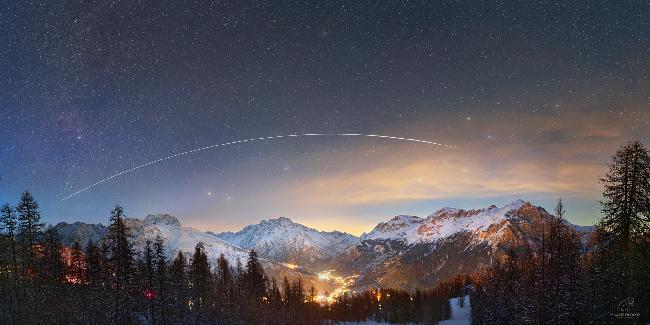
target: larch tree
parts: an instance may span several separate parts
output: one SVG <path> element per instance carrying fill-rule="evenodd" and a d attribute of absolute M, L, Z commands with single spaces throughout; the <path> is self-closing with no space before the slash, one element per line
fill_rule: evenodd
<path fill-rule="evenodd" d="M 131 288 L 132 273 L 134 265 L 134 255 L 132 247 L 129 241 L 130 231 L 124 222 L 125 215 L 121 206 L 117 205 L 111 212 L 110 225 L 107 233 L 108 247 L 110 254 L 109 261 L 112 272 L 115 291 L 114 299 L 115 303 L 114 309 L 116 320 L 121 321 L 128 321 L 130 314 L 128 311 L 130 307 L 129 299 Z"/>
<path fill-rule="evenodd" d="M 81 246 L 81 244 L 77 241 L 75 241 L 72 246 L 70 252 L 70 261 L 67 272 L 69 276 L 70 282 L 77 284 L 81 284 L 86 283 L 84 270 L 85 266 L 85 260 Z"/>
<path fill-rule="evenodd" d="M 64 258 L 61 252 L 62 245 L 55 230 L 50 226 L 45 232 L 42 255 L 39 260 L 39 274 L 40 278 L 47 282 L 54 284 L 60 283 L 65 280 L 65 276 L 66 266 Z"/>
<path fill-rule="evenodd" d="M 246 297 L 258 302 L 262 300 L 266 295 L 266 291 L 268 287 L 268 280 L 265 274 L 257 253 L 255 250 L 250 250 L 249 257 L 246 265 L 245 276 L 245 284 L 244 288 Z"/>
<path fill-rule="evenodd" d="M 154 303 L 153 298 L 156 294 L 154 288 L 154 278 L 155 274 L 154 265 L 155 263 L 154 258 L 154 254 L 151 240 L 147 239 L 144 248 L 143 257 L 139 264 L 140 264 L 139 270 L 140 280 L 140 284 L 143 288 L 142 292 L 146 295 L 152 295 L 148 298 L 149 302 L 147 308 L 147 313 L 149 321 L 153 323 L 153 315 Z"/>
<path fill-rule="evenodd" d="M 17 315 L 12 316 L 16 322 L 16 316 L 20 317 L 20 295 L 19 291 L 20 287 L 19 281 L 18 266 L 15 237 L 16 237 L 17 224 L 15 210 L 8 204 L 4 204 L 0 210 L 0 226 L 6 237 L 9 239 L 11 252 L 11 260 L 13 276 L 13 290 L 16 307 L 16 311 Z"/>
<path fill-rule="evenodd" d="M 190 265 L 190 269 L 189 271 L 191 284 L 192 308 L 196 311 L 195 316 L 197 322 L 203 320 L 210 305 L 212 305 L 212 274 L 210 268 L 210 264 L 203 243 L 199 242 L 195 247 L 195 250 Z"/>
<path fill-rule="evenodd" d="M 271 285 L 269 293 L 269 302 L 272 308 L 276 310 L 279 310 L 282 306 L 282 296 L 276 281 L 277 280 L 273 279 L 271 281 Z"/>
<path fill-rule="evenodd" d="M 650 266 L 650 252 L 649 248 L 650 226 L 650 156 L 647 148 L 637 141 L 632 141 L 620 148 L 613 157 L 607 174 L 601 180 L 604 186 L 602 207 L 603 217 L 598 226 L 603 233 L 599 238 L 603 241 L 597 245 L 598 251 L 595 256 L 594 269 L 599 271 L 599 284 L 595 285 L 611 288 L 602 294 L 609 298 L 604 302 L 602 313 L 611 313 L 622 300 L 631 298 L 636 299 L 636 304 L 641 310 L 645 318 L 650 317 L 650 303 L 647 271 Z M 606 263 L 599 263 L 598 259 L 609 261 Z"/>
<path fill-rule="evenodd" d="M 159 318 L 162 323 L 166 323 L 166 306 L 168 302 L 168 264 L 165 253 L 164 240 L 158 234 L 153 242 L 155 261 L 155 276 L 158 295 L 158 300 Z"/>
<path fill-rule="evenodd" d="M 87 283 L 92 287 L 96 287 L 101 286 L 104 280 L 102 276 L 102 257 L 100 248 L 91 240 L 89 240 L 85 249 L 85 262 L 84 277 Z"/>
<path fill-rule="evenodd" d="M 39 206 L 30 192 L 26 191 L 22 193 L 21 198 L 16 208 L 18 215 L 19 224 L 18 225 L 18 235 L 23 245 L 24 260 L 24 264 L 23 272 L 34 266 L 33 265 L 35 254 L 35 246 L 34 246 L 44 227 L 44 223 L 41 223 L 40 216 Z"/>
<path fill-rule="evenodd" d="M 217 305 L 219 309 L 219 313 L 222 318 L 228 319 L 232 317 L 231 313 L 232 305 L 231 300 L 232 294 L 233 281 L 229 261 L 225 258 L 224 254 L 221 253 L 217 261 L 217 268 L 215 278 L 215 296 L 217 301 Z"/>
<path fill-rule="evenodd" d="M 578 233 L 565 221 L 566 212 L 563 201 L 559 198 L 555 211 L 555 216 L 550 220 L 547 244 L 549 254 L 547 279 L 545 289 L 549 307 L 552 312 L 547 315 L 547 321 L 555 323 L 580 323 L 581 312 L 584 306 L 582 293 L 584 285 L 583 281 L 584 276 L 580 260 L 580 254 L 582 247 Z"/>
<path fill-rule="evenodd" d="M 169 271 L 170 286 L 169 303 L 170 310 L 174 310 L 176 312 L 170 314 L 170 318 L 172 322 L 182 322 L 184 319 L 179 315 L 186 315 L 187 313 L 189 302 L 187 271 L 187 260 L 181 250 L 179 251 L 170 264 Z"/>

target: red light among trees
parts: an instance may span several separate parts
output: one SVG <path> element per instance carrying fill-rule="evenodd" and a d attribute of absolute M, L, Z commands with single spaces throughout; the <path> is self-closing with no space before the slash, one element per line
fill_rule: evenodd
<path fill-rule="evenodd" d="M 148 289 L 144 291 L 144 295 L 147 300 L 153 300 L 156 296 L 156 292 L 150 289 Z"/>

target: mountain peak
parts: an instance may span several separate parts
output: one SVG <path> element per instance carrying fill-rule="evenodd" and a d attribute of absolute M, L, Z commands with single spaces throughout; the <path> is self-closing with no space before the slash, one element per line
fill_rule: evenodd
<path fill-rule="evenodd" d="M 447 207 L 443 207 L 435 212 L 433 215 L 435 216 L 439 216 L 441 215 L 455 213 L 459 211 L 459 209 L 455 208 Z"/>
<path fill-rule="evenodd" d="M 357 242 L 357 238 L 351 235 L 339 232 L 330 232 L 320 231 L 295 222 L 285 216 L 280 218 L 263 220 L 258 224 L 249 225 L 236 232 L 226 232 L 216 235 L 220 238 L 230 243 L 246 249 L 254 249 L 264 256 L 268 256 L 280 261 L 304 266 L 318 262 L 331 257 Z"/>
<path fill-rule="evenodd" d="M 293 225 L 299 225 L 292 220 L 292 219 L 285 217 L 279 217 L 277 218 L 273 218 L 265 219 L 260 222 L 260 225 L 267 225 L 277 227 L 281 227 Z"/>
<path fill-rule="evenodd" d="M 400 240 L 410 244 L 422 242 L 433 242 L 461 232 L 478 233 L 485 231 L 493 225 L 503 226 L 503 222 L 511 215 L 525 206 L 535 207 L 523 200 L 519 199 L 499 208 L 495 204 L 485 208 L 468 210 L 446 207 L 439 209 L 433 214 L 424 219 L 414 216 L 408 216 L 400 215 L 392 218 L 388 221 L 379 223 L 371 232 L 363 235 L 361 239 L 377 239 Z"/>
<path fill-rule="evenodd" d="M 515 209 L 515 210 L 518 209 L 527 203 L 530 204 L 530 203 L 525 201 L 521 199 L 518 199 L 502 207 L 502 209 L 506 208 Z"/>
<path fill-rule="evenodd" d="M 181 225 L 178 219 L 174 216 L 167 214 L 150 214 L 145 217 L 144 221 L 146 224 L 153 225 L 166 225 L 180 227 Z"/>
<path fill-rule="evenodd" d="M 281 224 L 290 224 L 294 223 L 292 219 L 285 217 L 278 217 L 280 218 L 270 219 L 268 220 L 271 221 L 277 222 Z"/>
<path fill-rule="evenodd" d="M 397 215 L 390 219 L 391 222 L 417 222 L 421 219 L 419 217 L 410 215 Z"/>

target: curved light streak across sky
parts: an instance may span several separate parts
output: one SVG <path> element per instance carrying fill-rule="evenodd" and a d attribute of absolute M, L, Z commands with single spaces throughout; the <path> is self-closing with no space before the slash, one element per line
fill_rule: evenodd
<path fill-rule="evenodd" d="M 256 141 L 277 139 L 282 138 L 307 137 L 310 136 L 335 136 L 354 137 L 352 136 L 379 138 L 414 142 L 437 146 L 451 149 L 456 147 L 452 145 L 444 144 L 432 141 L 410 138 L 383 135 L 352 133 L 305 133 L 303 134 L 295 134 L 271 136 L 246 139 L 211 145 L 182 152 L 171 155 L 154 160 L 117 173 L 94 183 L 73 193 L 72 193 L 60 200 L 62 202 L 74 197 L 83 192 L 90 190 L 92 188 L 117 177 L 134 171 L 163 161 L 198 152 L 210 149 L 232 145 Z"/>

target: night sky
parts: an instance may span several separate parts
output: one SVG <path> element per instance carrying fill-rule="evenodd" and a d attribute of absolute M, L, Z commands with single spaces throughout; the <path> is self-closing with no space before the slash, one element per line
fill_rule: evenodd
<path fill-rule="evenodd" d="M 178 216 L 183 224 L 216 231 L 231 230 L 264 218 L 285 216 L 323 230 L 337 229 L 359 234 L 395 214 L 427 215 L 444 206 L 475 208 L 503 204 L 521 198 L 551 209 L 560 195 L 566 202 L 570 222 L 591 225 L 599 216 L 601 186 L 598 182 L 617 147 L 634 138 L 650 145 L 650 4 L 646 1 L 517 2 L 482 4 L 477 1 L 213 1 L 63 1 L 33 2 L 8 0 L 0 3 L 0 202 L 16 203 L 22 191 L 30 190 L 41 205 L 44 220 L 49 223 L 64 221 L 107 222 L 111 208 L 118 202 L 132 218 L 165 211 Z M 383 139 L 355 137 L 303 137 L 245 143 L 171 159 L 112 179 L 61 203 L 62 198 L 115 173 L 175 153 L 234 140 L 294 133 L 367 133 L 424 139 L 454 145 L 455 149 Z"/>

